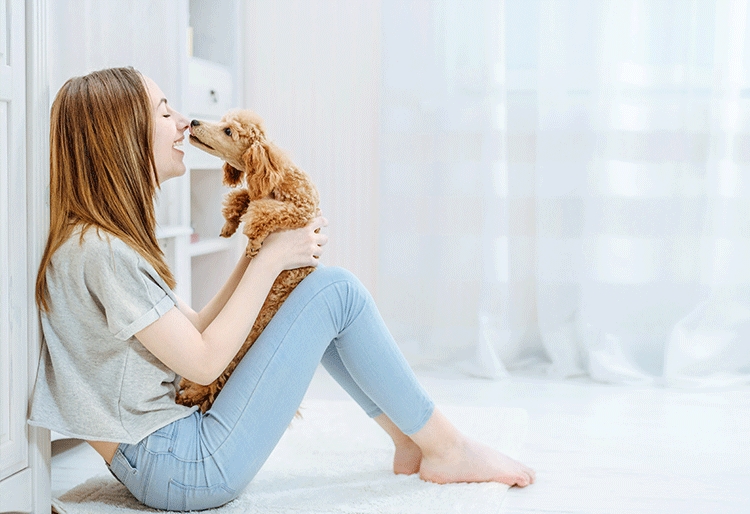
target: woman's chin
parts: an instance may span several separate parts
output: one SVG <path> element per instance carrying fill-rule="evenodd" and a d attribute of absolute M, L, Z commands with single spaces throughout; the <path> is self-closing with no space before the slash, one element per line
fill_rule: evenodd
<path fill-rule="evenodd" d="M 158 173 L 159 181 L 161 184 L 167 180 L 185 175 L 186 171 L 186 168 L 184 164 L 180 163 L 180 166 L 176 166 L 172 169 L 166 172 Z"/>

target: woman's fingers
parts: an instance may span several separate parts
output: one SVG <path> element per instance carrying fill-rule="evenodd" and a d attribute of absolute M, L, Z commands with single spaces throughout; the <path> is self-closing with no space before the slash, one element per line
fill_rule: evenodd
<path fill-rule="evenodd" d="M 308 227 L 314 228 L 314 231 L 318 232 L 320 228 L 324 227 L 328 225 L 328 220 L 321 215 L 318 215 L 309 222 Z"/>
<path fill-rule="evenodd" d="M 274 259 L 285 269 L 292 269 L 307 266 L 316 266 L 324 251 L 323 247 L 328 243 L 328 235 L 321 233 L 321 229 L 329 224 L 327 219 L 320 215 L 312 219 L 307 226 L 298 229 L 288 230 L 279 230 L 272 233 L 265 240 L 263 246 L 266 252 L 275 255 Z"/>
<path fill-rule="evenodd" d="M 314 233 L 316 237 L 316 243 L 318 247 L 321 247 L 327 243 L 328 239 L 326 235 L 321 233 L 321 228 L 328 226 L 328 220 L 322 216 L 320 209 L 317 209 L 317 216 L 311 220 L 311 221 L 308 225 L 309 228 L 312 228 Z M 317 259 L 320 255 L 319 253 L 314 255 Z"/>

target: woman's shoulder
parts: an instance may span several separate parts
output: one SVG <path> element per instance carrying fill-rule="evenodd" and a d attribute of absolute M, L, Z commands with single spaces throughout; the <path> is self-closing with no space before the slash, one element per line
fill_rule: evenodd
<path fill-rule="evenodd" d="M 101 229 L 94 227 L 83 229 L 77 227 L 69 238 L 63 243 L 55 253 L 53 260 L 60 262 L 77 263 L 84 265 L 90 265 L 98 262 L 102 264 L 123 262 L 140 263 L 141 258 L 138 253 L 118 237 Z"/>
<path fill-rule="evenodd" d="M 78 252 L 95 253 L 105 253 L 109 254 L 113 252 L 131 254 L 138 254 L 120 238 L 100 228 L 94 227 L 89 227 L 85 228 L 77 227 L 62 246 L 67 246 L 70 250 Z"/>

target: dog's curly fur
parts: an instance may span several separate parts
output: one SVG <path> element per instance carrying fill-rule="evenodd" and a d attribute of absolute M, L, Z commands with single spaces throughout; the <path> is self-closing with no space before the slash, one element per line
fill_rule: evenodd
<path fill-rule="evenodd" d="M 267 139 L 262 119 L 250 110 L 236 110 L 228 112 L 218 124 L 194 119 L 191 123 L 190 144 L 224 160 L 224 183 L 233 188 L 224 199 L 223 214 L 226 221 L 221 232 L 221 237 L 230 237 L 243 221 L 243 231 L 248 238 L 246 253 L 250 259 L 257 254 L 264 239 L 274 230 L 304 227 L 316 215 L 319 199 L 318 192 L 307 174 L 295 166 L 279 148 Z M 282 272 L 275 281 L 243 346 L 221 375 L 211 384 L 203 386 L 182 378 L 176 402 L 188 406 L 199 405 L 203 413 L 209 409 L 236 366 L 263 330 L 294 287 L 316 268 L 306 267 Z"/>

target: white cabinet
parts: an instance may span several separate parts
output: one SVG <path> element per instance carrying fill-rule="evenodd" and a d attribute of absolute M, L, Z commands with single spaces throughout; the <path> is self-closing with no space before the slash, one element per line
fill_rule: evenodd
<path fill-rule="evenodd" d="M 23 15 L 23 2 L 0 3 L 0 510 L 29 510 L 31 503 L 31 481 L 23 477 L 28 474 L 28 444 L 25 420 L 28 393 L 27 338 L 29 314 L 27 301 L 30 283 L 27 266 L 26 216 L 25 147 L 25 86 Z M 12 490 L 16 499 L 10 506 L 5 504 Z"/>
<path fill-rule="evenodd" d="M 12 0 L 0 3 L 0 512 L 49 512 L 48 446 L 50 437 L 47 431 L 26 426 L 27 405 L 37 365 L 40 336 L 34 301 L 36 266 L 39 261 L 44 224 L 42 196 L 48 147 L 41 136 L 45 127 L 46 103 L 39 104 L 38 100 L 45 100 L 46 74 L 37 72 L 44 64 L 45 3 L 41 0 Z M 26 103 L 26 93 L 37 101 Z"/>
<path fill-rule="evenodd" d="M 231 69 L 219 63 L 193 56 L 188 61 L 188 81 L 185 102 L 191 113 L 197 117 L 221 117 L 229 108 L 233 107 L 234 97 L 233 78 Z"/>
<path fill-rule="evenodd" d="M 241 233 L 227 239 L 218 237 L 224 221 L 220 212 L 223 198 L 228 190 L 222 183 L 222 161 L 193 147 L 186 141 L 184 147 L 187 171 L 184 177 L 164 183 L 157 208 L 159 227 L 157 234 L 177 280 L 176 293 L 198 310 L 206 304 L 230 274 L 244 246 Z M 186 31 L 190 55 L 183 62 L 182 113 L 190 119 L 217 120 L 230 108 L 239 107 L 240 47 L 239 37 L 240 2 L 236 0 L 191 0 L 188 5 L 190 26 Z"/>

